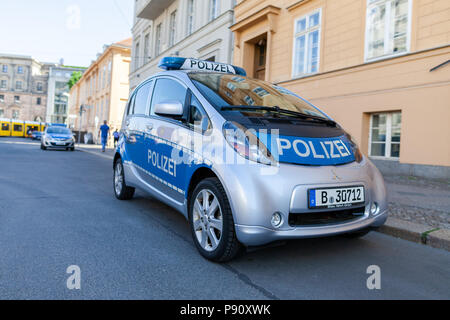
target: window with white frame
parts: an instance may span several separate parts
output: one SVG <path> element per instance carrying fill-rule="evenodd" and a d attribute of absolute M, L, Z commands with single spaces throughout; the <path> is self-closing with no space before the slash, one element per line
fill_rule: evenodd
<path fill-rule="evenodd" d="M 162 29 L 162 25 L 161 23 L 157 25 L 155 33 L 155 56 L 158 56 L 161 52 L 161 43 Z"/>
<path fill-rule="evenodd" d="M 194 0 L 188 0 L 187 9 L 187 35 L 193 34 L 192 33 L 194 29 Z"/>
<path fill-rule="evenodd" d="M 175 44 L 176 28 L 176 15 L 177 11 L 175 10 L 170 14 L 169 29 L 169 47 L 171 47 Z"/>
<path fill-rule="evenodd" d="M 22 81 L 16 81 L 16 90 L 21 90 L 23 89 L 23 85 Z"/>
<path fill-rule="evenodd" d="M 365 45 L 366 55 L 366 60 L 378 58 L 385 56 L 395 55 L 408 52 L 410 39 L 411 0 L 367 0 L 366 33 L 366 41 Z"/>
<path fill-rule="evenodd" d="M 150 33 L 147 33 L 144 37 L 144 54 L 143 61 L 144 59 L 144 64 L 148 62 L 150 58 Z"/>
<path fill-rule="evenodd" d="M 210 0 L 210 5 L 209 20 L 211 21 L 217 18 L 219 14 L 219 9 L 220 3 L 219 5 L 219 0 Z"/>
<path fill-rule="evenodd" d="M 373 157 L 394 158 L 394 159 L 399 158 L 400 152 L 401 121 L 401 112 L 393 112 L 391 113 L 382 113 L 372 114 L 370 119 L 369 150 L 369 155 Z"/>
<path fill-rule="evenodd" d="M 140 60 L 139 62 L 140 56 L 139 52 L 140 50 L 140 45 L 138 41 L 135 45 L 134 60 L 134 69 L 137 70 L 140 66 Z"/>
<path fill-rule="evenodd" d="M 8 71 L 8 66 L 7 65 L 3 65 L 2 67 L 2 71 L 3 73 L 7 73 Z"/>
<path fill-rule="evenodd" d="M 320 41 L 321 21 L 321 10 L 319 9 L 307 15 L 295 20 L 295 24 L 294 28 L 295 32 L 294 39 L 293 66 L 293 76 L 295 77 L 318 72 L 319 68 Z"/>
<path fill-rule="evenodd" d="M 6 89 L 7 87 L 7 80 L 1 80 L 0 83 L 0 88 L 2 89 Z"/>

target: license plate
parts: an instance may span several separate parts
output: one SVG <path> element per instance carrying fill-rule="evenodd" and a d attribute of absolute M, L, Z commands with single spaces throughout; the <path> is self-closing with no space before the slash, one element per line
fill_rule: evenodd
<path fill-rule="evenodd" d="M 63 142 L 56 142 L 56 145 L 65 145 L 65 143 Z"/>
<path fill-rule="evenodd" d="M 365 199 L 364 188 L 363 186 L 355 186 L 353 187 L 327 188 L 319 189 L 312 189 L 308 190 L 309 208 L 333 208 L 354 206 L 355 205 L 364 203 Z"/>

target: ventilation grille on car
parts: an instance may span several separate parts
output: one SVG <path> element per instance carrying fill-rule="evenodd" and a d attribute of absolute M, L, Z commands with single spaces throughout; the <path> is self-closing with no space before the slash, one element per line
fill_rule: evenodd
<path fill-rule="evenodd" d="M 332 211 L 317 212 L 299 213 L 289 213 L 289 224 L 292 226 L 319 225 L 338 224 L 338 223 L 347 222 L 358 218 L 364 215 L 365 207 L 356 207 L 358 208 L 343 209 Z"/>

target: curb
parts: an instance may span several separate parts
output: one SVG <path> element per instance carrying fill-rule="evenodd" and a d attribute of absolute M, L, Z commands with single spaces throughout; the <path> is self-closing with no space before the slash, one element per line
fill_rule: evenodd
<path fill-rule="evenodd" d="M 450 251 L 450 230 L 436 228 L 389 217 L 385 224 L 377 230 L 382 233 L 400 238 L 406 240 L 431 246 L 432 247 Z"/>
<path fill-rule="evenodd" d="M 113 160 L 114 156 L 110 156 L 106 154 L 101 153 L 94 151 L 88 150 L 84 148 L 80 147 L 77 147 L 76 150 L 90 154 L 95 155 L 102 158 L 110 160 Z"/>

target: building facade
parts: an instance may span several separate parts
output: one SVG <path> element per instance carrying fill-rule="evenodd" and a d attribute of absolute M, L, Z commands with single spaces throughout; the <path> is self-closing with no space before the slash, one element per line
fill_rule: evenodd
<path fill-rule="evenodd" d="M 151 75 L 160 71 L 157 65 L 161 58 L 165 56 L 173 56 L 190 57 L 221 62 L 230 63 L 232 59 L 233 41 L 232 32 L 228 29 L 233 23 L 233 7 L 236 0 L 136 0 L 134 24 L 132 31 L 133 35 L 132 71 L 130 75 L 130 85 L 132 90 L 142 81 Z"/>
<path fill-rule="evenodd" d="M 47 99 L 48 83 L 48 76 L 52 64 L 41 63 L 29 56 L 0 54 L 0 117 L 3 118 L 17 119 L 27 121 L 45 121 Z"/>
<path fill-rule="evenodd" d="M 450 179 L 450 0 L 283 0 L 240 0 L 235 7 L 235 23 L 231 28 L 235 35 L 234 64 L 244 67 L 251 77 L 263 79 L 284 87 L 306 98 L 342 124 L 359 143 L 363 152 L 374 160 L 377 166 L 386 173 L 410 174 L 435 178 Z"/>
<path fill-rule="evenodd" d="M 70 99 L 69 103 L 70 107 L 69 122 L 70 126 L 76 130 L 90 134 L 94 142 L 97 142 L 99 128 L 105 119 L 107 120 L 112 130 L 120 129 L 123 115 L 129 94 L 129 75 L 131 59 L 131 49 L 132 39 L 125 40 L 105 47 L 103 53 L 98 55 L 97 60 L 93 62 L 83 75 L 83 76 L 72 88 L 70 92 Z"/>

